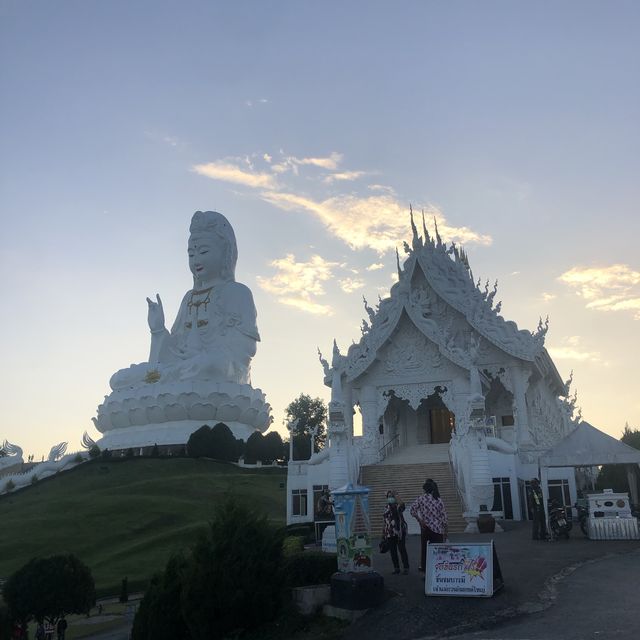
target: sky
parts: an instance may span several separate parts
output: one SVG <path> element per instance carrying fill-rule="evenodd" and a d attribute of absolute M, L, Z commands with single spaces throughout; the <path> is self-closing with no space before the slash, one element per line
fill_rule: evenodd
<path fill-rule="evenodd" d="M 408 205 L 437 218 L 442 236 L 465 246 L 474 274 L 498 284 L 503 316 L 535 331 L 540 316 L 551 318 L 546 345 L 564 379 L 572 371 L 584 419 L 618 438 L 626 422 L 640 428 L 637 364 L 640 360 L 639 121 L 640 4 L 630 1 L 391 1 L 310 2 L 119 0 L 0 0 L 0 347 L 0 435 L 39 457 L 62 440 L 77 451 L 84 430 L 98 439 L 91 420 L 115 370 L 147 360 L 149 344 L 145 298 L 160 292 L 169 324 L 191 282 L 186 251 L 189 221 L 196 209 L 224 212 L 235 229 L 239 250 L 237 278 L 253 290 L 262 340 L 252 366 L 253 385 L 265 391 L 280 432 L 286 405 L 302 392 L 328 399 L 316 348 L 329 355 L 334 336 L 344 351 L 360 334 L 364 296 L 372 303 L 389 291 L 395 272 L 395 247 L 410 237 Z"/>

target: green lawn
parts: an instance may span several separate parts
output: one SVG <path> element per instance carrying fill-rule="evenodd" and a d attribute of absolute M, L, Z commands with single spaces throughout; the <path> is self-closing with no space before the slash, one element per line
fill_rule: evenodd
<path fill-rule="evenodd" d="M 286 469 L 244 470 L 228 464 L 199 459 L 133 459 L 94 461 L 11 495 L 0 497 L 0 578 L 5 578 L 31 558 L 65 551 L 74 553 L 91 568 L 99 594 L 118 594 L 122 578 L 128 577 L 131 591 L 143 587 L 154 572 L 161 570 L 172 552 L 188 546 L 210 519 L 215 505 L 224 497 L 229 495 L 265 514 L 270 520 L 285 525 L 285 489 L 279 486 L 286 481 Z"/>

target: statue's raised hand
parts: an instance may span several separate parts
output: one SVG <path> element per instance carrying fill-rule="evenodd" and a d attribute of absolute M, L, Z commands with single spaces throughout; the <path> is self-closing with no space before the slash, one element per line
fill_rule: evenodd
<path fill-rule="evenodd" d="M 152 333 L 160 332 L 165 329 L 165 320 L 162 302 L 158 293 L 156 295 L 157 302 L 153 302 L 150 298 L 146 298 L 148 305 L 148 324 Z"/>

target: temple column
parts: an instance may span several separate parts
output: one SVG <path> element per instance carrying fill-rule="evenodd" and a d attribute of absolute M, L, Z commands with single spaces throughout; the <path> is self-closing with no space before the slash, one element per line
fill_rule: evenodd
<path fill-rule="evenodd" d="M 378 461 L 378 452 L 379 434 L 378 425 L 379 421 L 378 408 L 378 401 L 376 393 L 376 386 L 368 385 L 362 387 L 360 395 L 360 407 L 362 416 L 364 449 L 363 448 L 364 464 L 370 464 Z"/>
<path fill-rule="evenodd" d="M 516 427 L 516 439 L 518 447 L 531 444 L 531 437 L 529 425 L 529 419 L 525 395 L 528 384 L 528 378 L 522 368 L 518 367 L 511 367 L 509 370 L 511 379 L 513 384 L 513 401 L 516 417 L 515 423 Z"/>

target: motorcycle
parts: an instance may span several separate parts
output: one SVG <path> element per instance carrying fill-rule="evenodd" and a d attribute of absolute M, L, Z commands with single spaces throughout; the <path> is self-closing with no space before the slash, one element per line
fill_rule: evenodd
<path fill-rule="evenodd" d="M 549 504 L 549 526 L 553 539 L 557 539 L 562 536 L 569 540 L 569 535 L 572 528 L 572 520 L 568 514 L 567 510 L 556 500 L 551 500 Z"/>
<path fill-rule="evenodd" d="M 576 502 L 574 507 L 576 508 L 579 525 L 582 532 L 585 536 L 588 536 L 588 526 L 589 512 L 588 507 L 586 503 Z"/>

